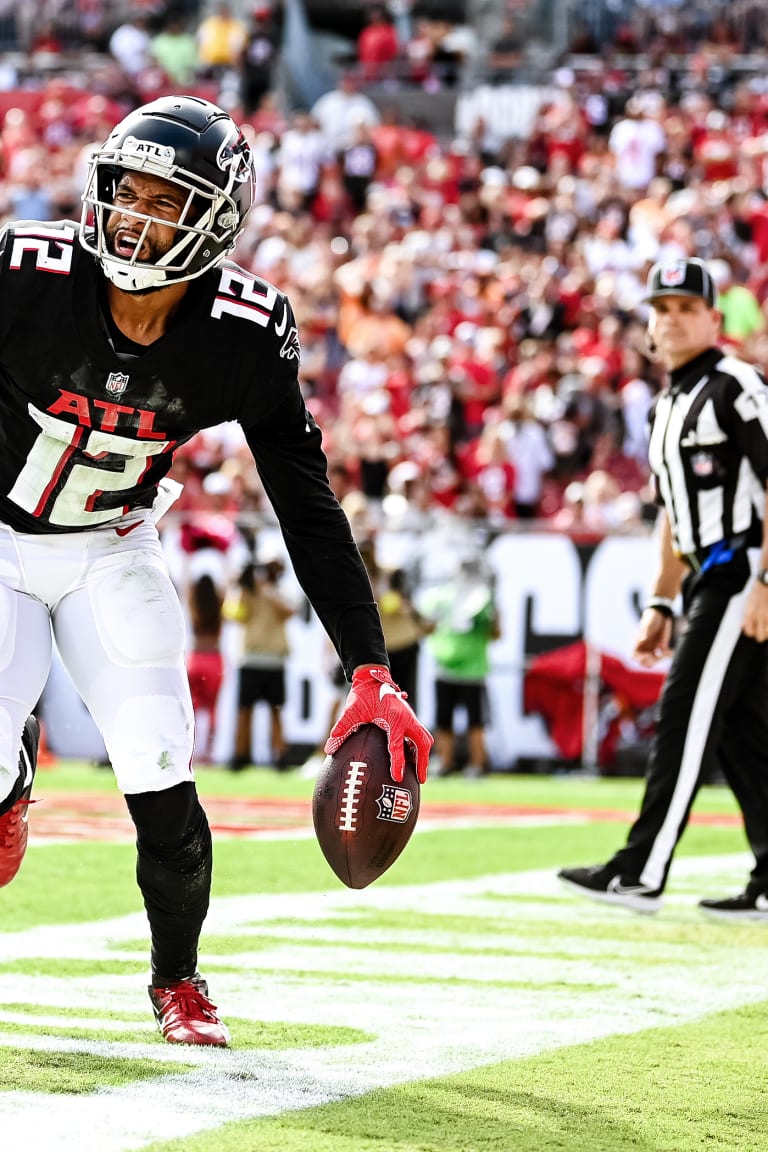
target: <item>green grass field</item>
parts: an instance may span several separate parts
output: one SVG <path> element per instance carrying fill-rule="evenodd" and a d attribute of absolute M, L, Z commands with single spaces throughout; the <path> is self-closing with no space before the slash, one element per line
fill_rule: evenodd
<path fill-rule="evenodd" d="M 201 968 L 234 1038 L 231 1050 L 211 1051 L 166 1046 L 155 1031 L 147 998 L 147 926 L 134 880 L 134 848 L 110 772 L 84 765 L 62 763 L 39 774 L 29 850 L 19 877 L 0 893 L 0 1107 L 2 1146 L 31 1152 L 300 1152 L 699 1152 L 768 1152 L 768 1116 L 762 1071 L 768 1039 L 767 924 L 726 925 L 704 919 L 695 906 L 700 896 L 737 890 L 750 865 L 733 798 L 721 788 L 704 789 L 676 859 L 664 907 L 657 917 L 641 917 L 570 898 L 554 877 L 559 865 L 600 861 L 620 844 L 640 796 L 640 782 L 511 776 L 431 781 L 423 790 L 420 826 L 402 857 L 380 881 L 364 891 L 347 891 L 330 872 L 312 836 L 309 815 L 312 784 L 294 773 L 198 771 L 198 783 L 215 830 L 215 894 L 202 943 Z"/>

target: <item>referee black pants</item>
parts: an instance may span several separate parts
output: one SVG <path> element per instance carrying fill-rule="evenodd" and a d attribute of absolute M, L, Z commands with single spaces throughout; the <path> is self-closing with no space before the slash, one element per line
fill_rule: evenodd
<path fill-rule="evenodd" d="M 748 556 L 743 551 L 730 562 L 690 576 L 683 591 L 687 622 L 676 648 L 662 694 L 655 737 L 652 743 L 641 810 L 630 831 L 627 843 L 610 861 L 622 877 L 636 878 L 653 891 L 665 887 L 673 852 L 687 824 L 691 807 L 708 769 L 717 765 L 722 771 L 742 810 L 746 835 L 756 860 L 749 886 L 768 892 L 768 643 L 759 643 L 743 635 L 741 628 L 751 574 Z"/>

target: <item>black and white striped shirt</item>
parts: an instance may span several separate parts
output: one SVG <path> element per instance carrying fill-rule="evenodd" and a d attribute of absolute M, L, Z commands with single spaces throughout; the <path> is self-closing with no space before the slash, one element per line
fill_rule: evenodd
<path fill-rule="evenodd" d="M 670 374 L 669 386 L 657 397 L 650 416 L 649 464 L 654 475 L 658 498 L 667 511 L 676 551 L 681 555 L 701 557 L 714 544 L 739 538 L 748 546 L 760 546 L 768 467 L 768 386 L 758 368 L 712 347 Z"/>

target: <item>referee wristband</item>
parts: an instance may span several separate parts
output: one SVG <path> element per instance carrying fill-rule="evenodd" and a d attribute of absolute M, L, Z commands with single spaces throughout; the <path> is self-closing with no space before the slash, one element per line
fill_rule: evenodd
<path fill-rule="evenodd" d="M 669 619 L 673 618 L 675 614 L 674 609 L 674 600 L 665 597 L 655 596 L 649 599 L 645 606 L 646 609 L 655 610 Z"/>

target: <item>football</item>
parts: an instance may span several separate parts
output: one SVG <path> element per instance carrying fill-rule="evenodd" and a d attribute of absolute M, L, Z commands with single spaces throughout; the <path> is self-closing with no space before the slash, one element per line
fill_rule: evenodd
<path fill-rule="evenodd" d="M 326 758 L 315 783 L 312 808 L 315 833 L 322 852 L 334 873 L 348 888 L 359 889 L 368 886 L 390 868 L 408 843 L 417 821 L 420 803 L 420 786 L 417 778 L 415 752 L 406 744 L 406 767 L 402 783 L 393 782 L 390 773 L 390 763 L 385 732 L 375 725 L 364 725 L 348 737 L 335 754 Z"/>

